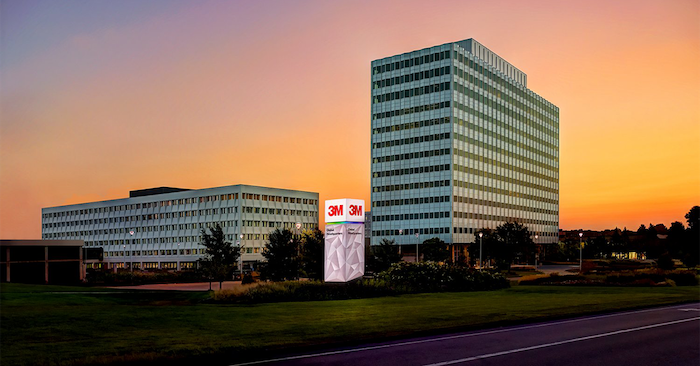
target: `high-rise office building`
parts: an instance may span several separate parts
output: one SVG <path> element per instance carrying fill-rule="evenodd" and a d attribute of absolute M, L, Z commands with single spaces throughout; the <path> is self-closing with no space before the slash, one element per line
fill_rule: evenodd
<path fill-rule="evenodd" d="M 242 185 L 229 186 L 194 190 L 165 187 L 132 191 L 129 198 L 46 208 L 42 208 L 42 239 L 83 240 L 86 248 L 103 248 L 105 261 L 110 267 L 144 269 L 183 269 L 192 268 L 197 260 L 205 253 L 200 241 L 201 230 L 220 224 L 227 240 L 242 247 L 242 258 L 245 268 L 263 259 L 262 251 L 271 231 L 277 228 L 286 228 L 296 233 L 318 227 L 318 193 L 283 189 Z"/>
<path fill-rule="evenodd" d="M 372 132 L 371 169 L 372 245 L 384 238 L 393 239 L 399 244 L 415 244 L 435 236 L 451 244 L 475 243 L 475 232 L 482 228 L 495 228 L 504 222 L 515 221 L 525 224 L 539 244 L 558 242 L 559 206 L 559 108 L 527 88 L 527 75 L 473 39 L 468 39 L 372 61 Z"/>

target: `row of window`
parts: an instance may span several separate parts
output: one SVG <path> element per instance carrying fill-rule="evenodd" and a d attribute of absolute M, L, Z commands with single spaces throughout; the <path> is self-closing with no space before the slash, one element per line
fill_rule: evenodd
<path fill-rule="evenodd" d="M 203 216 L 236 213 L 238 212 L 237 207 L 225 207 L 227 208 L 171 212 L 167 213 L 160 213 L 144 215 L 138 215 L 104 218 L 69 221 L 49 223 L 42 224 L 42 228 L 69 227 L 83 225 L 95 225 L 117 223 L 144 221 L 164 219 Z M 250 207 L 243 207 L 244 213 L 256 213 L 280 215 L 290 216 L 317 217 L 318 213 L 314 211 L 297 210 L 268 208 Z"/>
<path fill-rule="evenodd" d="M 437 103 L 423 105 L 382 112 L 377 113 L 373 114 L 373 119 L 389 118 L 397 116 L 401 116 L 416 113 L 441 109 L 450 107 L 450 101 L 445 101 Z"/>
<path fill-rule="evenodd" d="M 402 232 L 404 234 L 399 234 L 399 229 L 383 230 L 376 230 L 372 231 L 372 236 L 386 236 L 411 235 L 415 235 L 416 233 L 420 235 L 445 234 L 449 233 L 449 227 L 441 227 L 439 228 L 417 228 L 403 229 Z"/>
<path fill-rule="evenodd" d="M 373 129 L 373 134 L 385 133 L 397 131 L 407 130 L 438 125 L 450 123 L 450 117 L 443 117 L 439 118 L 436 118 L 406 123 L 387 126 Z"/>
<path fill-rule="evenodd" d="M 183 255 L 201 255 L 206 253 L 204 247 L 199 249 L 184 249 L 176 250 L 178 249 L 168 250 L 145 250 L 123 251 L 113 251 L 105 252 L 103 256 L 108 257 L 141 256 L 160 256 Z"/>
<path fill-rule="evenodd" d="M 385 94 L 375 95 L 373 99 L 373 103 L 380 103 L 387 102 L 395 100 L 419 96 L 434 93 L 450 90 L 450 81 L 446 82 L 418 87 L 399 91 L 391 92 Z"/>
<path fill-rule="evenodd" d="M 453 198 L 455 203 L 463 203 L 479 205 L 490 207 L 495 207 L 500 208 L 517 210 L 543 214 L 558 215 L 558 211 L 545 209 L 523 205 L 511 204 L 480 199 L 470 197 L 466 197 L 460 196 L 455 195 Z"/>
<path fill-rule="evenodd" d="M 388 192 L 404 190 L 420 189 L 449 186 L 450 182 L 449 180 L 439 180 L 437 181 L 419 182 L 399 184 L 388 185 L 382 186 L 377 186 L 373 187 L 373 192 Z"/>
<path fill-rule="evenodd" d="M 231 200 L 238 199 L 239 195 L 238 193 L 229 194 L 206 196 L 181 199 L 160 201 L 144 203 L 131 204 L 96 208 L 74 210 L 49 213 L 42 214 L 42 218 L 49 218 L 71 216 L 87 214 L 115 212 L 145 208 L 163 207 L 187 204 L 202 203 L 222 200 Z M 293 197 L 253 194 L 242 193 L 242 199 L 269 201 L 289 203 L 306 204 L 318 205 L 318 200 L 312 199 L 305 199 Z"/>
<path fill-rule="evenodd" d="M 511 190 L 493 187 L 494 186 L 489 186 L 466 182 L 461 180 L 454 180 L 454 187 L 467 188 L 465 189 L 477 190 L 485 192 L 526 199 L 545 203 L 554 204 L 558 204 L 558 200 L 530 194 L 516 192 Z"/>
<path fill-rule="evenodd" d="M 398 76 L 380 80 L 376 80 L 373 84 L 374 89 L 392 86 L 394 85 L 427 79 L 441 76 L 450 74 L 450 66 L 447 66 L 421 71 L 415 73 Z"/>
<path fill-rule="evenodd" d="M 429 135 L 425 135 L 413 137 L 394 140 L 390 140 L 382 142 L 372 144 L 373 149 L 405 145 L 410 144 L 426 142 L 441 140 L 450 138 L 450 132 L 437 134 Z"/>
<path fill-rule="evenodd" d="M 131 229 L 123 228 L 101 229 L 93 230 L 71 231 L 55 233 L 44 233 L 41 238 L 49 239 L 103 235 L 124 234 L 134 235 L 141 233 L 181 230 L 198 230 L 213 227 L 216 223 L 193 223 L 187 224 L 136 227 Z M 280 222 L 258 221 L 244 220 L 241 224 L 245 227 L 262 227 L 277 228 L 296 229 L 296 222 Z M 136 244 L 166 243 L 185 242 L 195 241 L 194 237 L 169 237 L 134 239 Z M 224 227 L 237 227 L 237 221 L 225 221 L 217 223 Z M 301 229 L 306 230 L 310 230 L 317 227 L 316 223 L 302 223 Z M 226 235 L 231 240 L 235 238 L 233 234 Z M 130 243 L 127 240 L 126 244 Z M 108 243 L 103 245 L 110 245 Z"/>
<path fill-rule="evenodd" d="M 449 218 L 450 212 L 439 211 L 437 212 L 431 212 L 411 213 L 403 214 L 381 215 L 373 216 L 373 222 L 397 221 L 402 220 L 421 220 L 432 219 Z M 447 232 L 449 233 L 449 229 Z"/>
<path fill-rule="evenodd" d="M 373 178 L 388 177 L 402 175 L 415 174 L 436 172 L 443 171 L 450 171 L 450 164 L 440 164 L 442 165 L 424 166 L 407 168 L 397 169 L 382 171 L 378 171 L 373 173 Z"/>
<path fill-rule="evenodd" d="M 507 90 L 526 100 L 531 104 L 546 111 L 552 115 L 558 115 L 558 110 L 553 105 L 546 103 L 537 96 L 527 93 L 526 90 L 529 90 L 510 81 L 488 69 L 488 67 L 480 64 L 471 59 L 472 55 L 466 56 L 460 52 L 454 51 L 454 58 L 466 67 L 469 67 L 477 73 L 484 76 L 490 80 L 495 84 L 500 86 L 505 90 Z"/>
<path fill-rule="evenodd" d="M 498 215 L 488 214 L 484 214 L 469 212 L 464 212 L 454 211 L 454 218 L 463 219 L 471 219 L 492 221 L 507 222 L 517 221 L 517 222 L 525 224 L 544 225 L 557 226 L 558 222 L 543 220 L 520 218 L 502 216 Z"/>
<path fill-rule="evenodd" d="M 444 149 L 438 149 L 434 150 L 420 151 L 409 153 L 376 157 L 373 159 L 373 163 L 380 163 L 398 161 L 406 160 L 432 157 L 446 155 L 450 154 L 450 148 Z"/>
<path fill-rule="evenodd" d="M 556 137 L 558 132 L 558 125 L 553 123 L 553 130 L 544 126 L 544 123 L 551 124 L 542 118 L 535 120 L 528 115 L 514 109 L 505 103 L 503 103 L 492 95 L 479 93 L 474 89 L 464 86 L 458 82 L 454 82 L 454 89 L 465 96 L 486 106 L 495 111 L 498 111 L 511 118 L 525 124 L 534 129 L 550 136 L 551 137 Z"/>
<path fill-rule="evenodd" d="M 453 227 L 453 232 L 456 234 L 476 234 L 484 229 L 484 228 L 459 227 L 458 227 Z M 558 233 L 548 232 L 530 232 L 530 235 L 533 236 L 536 234 L 540 237 L 552 237 L 557 236 L 558 238 Z"/>
<path fill-rule="evenodd" d="M 412 58 L 385 64 L 373 67 L 373 75 L 396 70 L 409 67 L 418 66 L 427 63 L 449 59 L 451 53 L 449 50 L 445 50 Z"/>
<path fill-rule="evenodd" d="M 372 207 L 384 207 L 404 205 L 411 205 L 422 204 L 437 203 L 450 202 L 450 196 L 433 196 L 431 197 L 420 197 L 399 199 L 379 201 L 373 201 Z"/>

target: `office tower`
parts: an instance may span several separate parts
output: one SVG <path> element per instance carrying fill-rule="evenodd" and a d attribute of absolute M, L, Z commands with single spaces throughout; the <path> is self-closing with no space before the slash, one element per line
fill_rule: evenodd
<path fill-rule="evenodd" d="M 559 111 L 557 107 L 527 88 L 527 75 L 473 39 L 468 39 L 372 61 L 371 184 L 372 244 L 376 245 L 385 237 L 403 245 L 414 244 L 436 236 L 450 244 L 475 243 L 475 232 L 482 228 L 495 228 L 506 221 L 517 221 L 527 226 L 539 245 L 558 242 L 559 166 Z"/>

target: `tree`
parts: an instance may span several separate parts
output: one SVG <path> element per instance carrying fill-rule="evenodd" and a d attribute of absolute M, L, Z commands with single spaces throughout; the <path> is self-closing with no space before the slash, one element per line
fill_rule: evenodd
<path fill-rule="evenodd" d="M 401 254 L 399 254 L 397 245 L 396 245 L 394 240 L 382 239 L 379 245 L 370 247 L 372 254 L 368 263 L 368 268 L 372 269 L 375 272 L 381 272 L 386 270 L 394 263 L 401 262 Z"/>
<path fill-rule="evenodd" d="M 315 280 L 321 280 L 324 272 L 324 247 L 325 243 L 324 238 L 324 233 L 317 229 L 310 231 L 306 231 L 302 234 L 301 245 L 302 247 L 301 252 L 302 270 L 306 277 Z"/>
<path fill-rule="evenodd" d="M 299 277 L 300 268 L 299 253 L 299 240 L 290 230 L 277 228 L 269 234 L 269 239 L 264 248 L 262 254 L 267 263 L 261 270 L 261 277 L 264 279 L 269 279 L 273 281 L 279 281 L 295 279 Z"/>
<path fill-rule="evenodd" d="M 199 266 L 205 274 L 210 280 L 210 290 L 212 279 L 219 281 L 221 290 L 223 281 L 232 277 L 234 266 L 240 255 L 240 247 L 233 247 L 231 243 L 225 240 L 225 236 L 220 225 L 216 224 L 214 228 L 209 228 L 210 234 L 207 233 L 206 229 L 201 229 L 201 245 L 205 247 L 205 255 L 198 260 Z"/>
<path fill-rule="evenodd" d="M 688 228 L 691 229 L 697 229 L 700 225 L 700 206 L 695 206 L 690 209 L 690 210 L 685 216 L 686 219 L 688 224 Z"/>
<path fill-rule="evenodd" d="M 442 262 L 447 262 L 450 258 L 450 251 L 446 243 L 440 239 L 436 237 L 428 239 L 423 242 L 421 246 L 421 252 L 425 261 Z"/>
<path fill-rule="evenodd" d="M 685 233 L 685 228 L 683 224 L 678 221 L 673 222 L 668 230 L 667 245 L 667 249 L 672 257 L 678 258 L 682 258 L 681 254 L 683 246 L 683 242 L 686 236 Z"/>
<path fill-rule="evenodd" d="M 535 245 L 531 237 L 527 227 L 517 222 L 507 222 L 497 227 L 496 232 L 498 243 L 494 248 L 494 256 L 497 262 L 497 265 L 500 270 L 510 271 L 510 267 L 513 261 L 517 257 L 526 260 L 535 253 Z"/>

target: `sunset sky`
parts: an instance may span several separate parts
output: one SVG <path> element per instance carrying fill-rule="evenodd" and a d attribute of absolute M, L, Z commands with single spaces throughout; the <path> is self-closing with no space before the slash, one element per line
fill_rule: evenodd
<path fill-rule="evenodd" d="M 343 197 L 370 199 L 370 64 L 371 60 L 472 37 L 528 74 L 528 87 L 560 108 L 560 225 L 562 229 L 600 229 L 682 221 L 692 205 L 700 205 L 700 4 L 696 1 L 156 1 L 0 1 L 0 239 L 40 239 L 42 207 L 127 197 L 129 190 L 161 186 L 200 188 L 244 184 L 316 191 L 322 200 Z"/>

